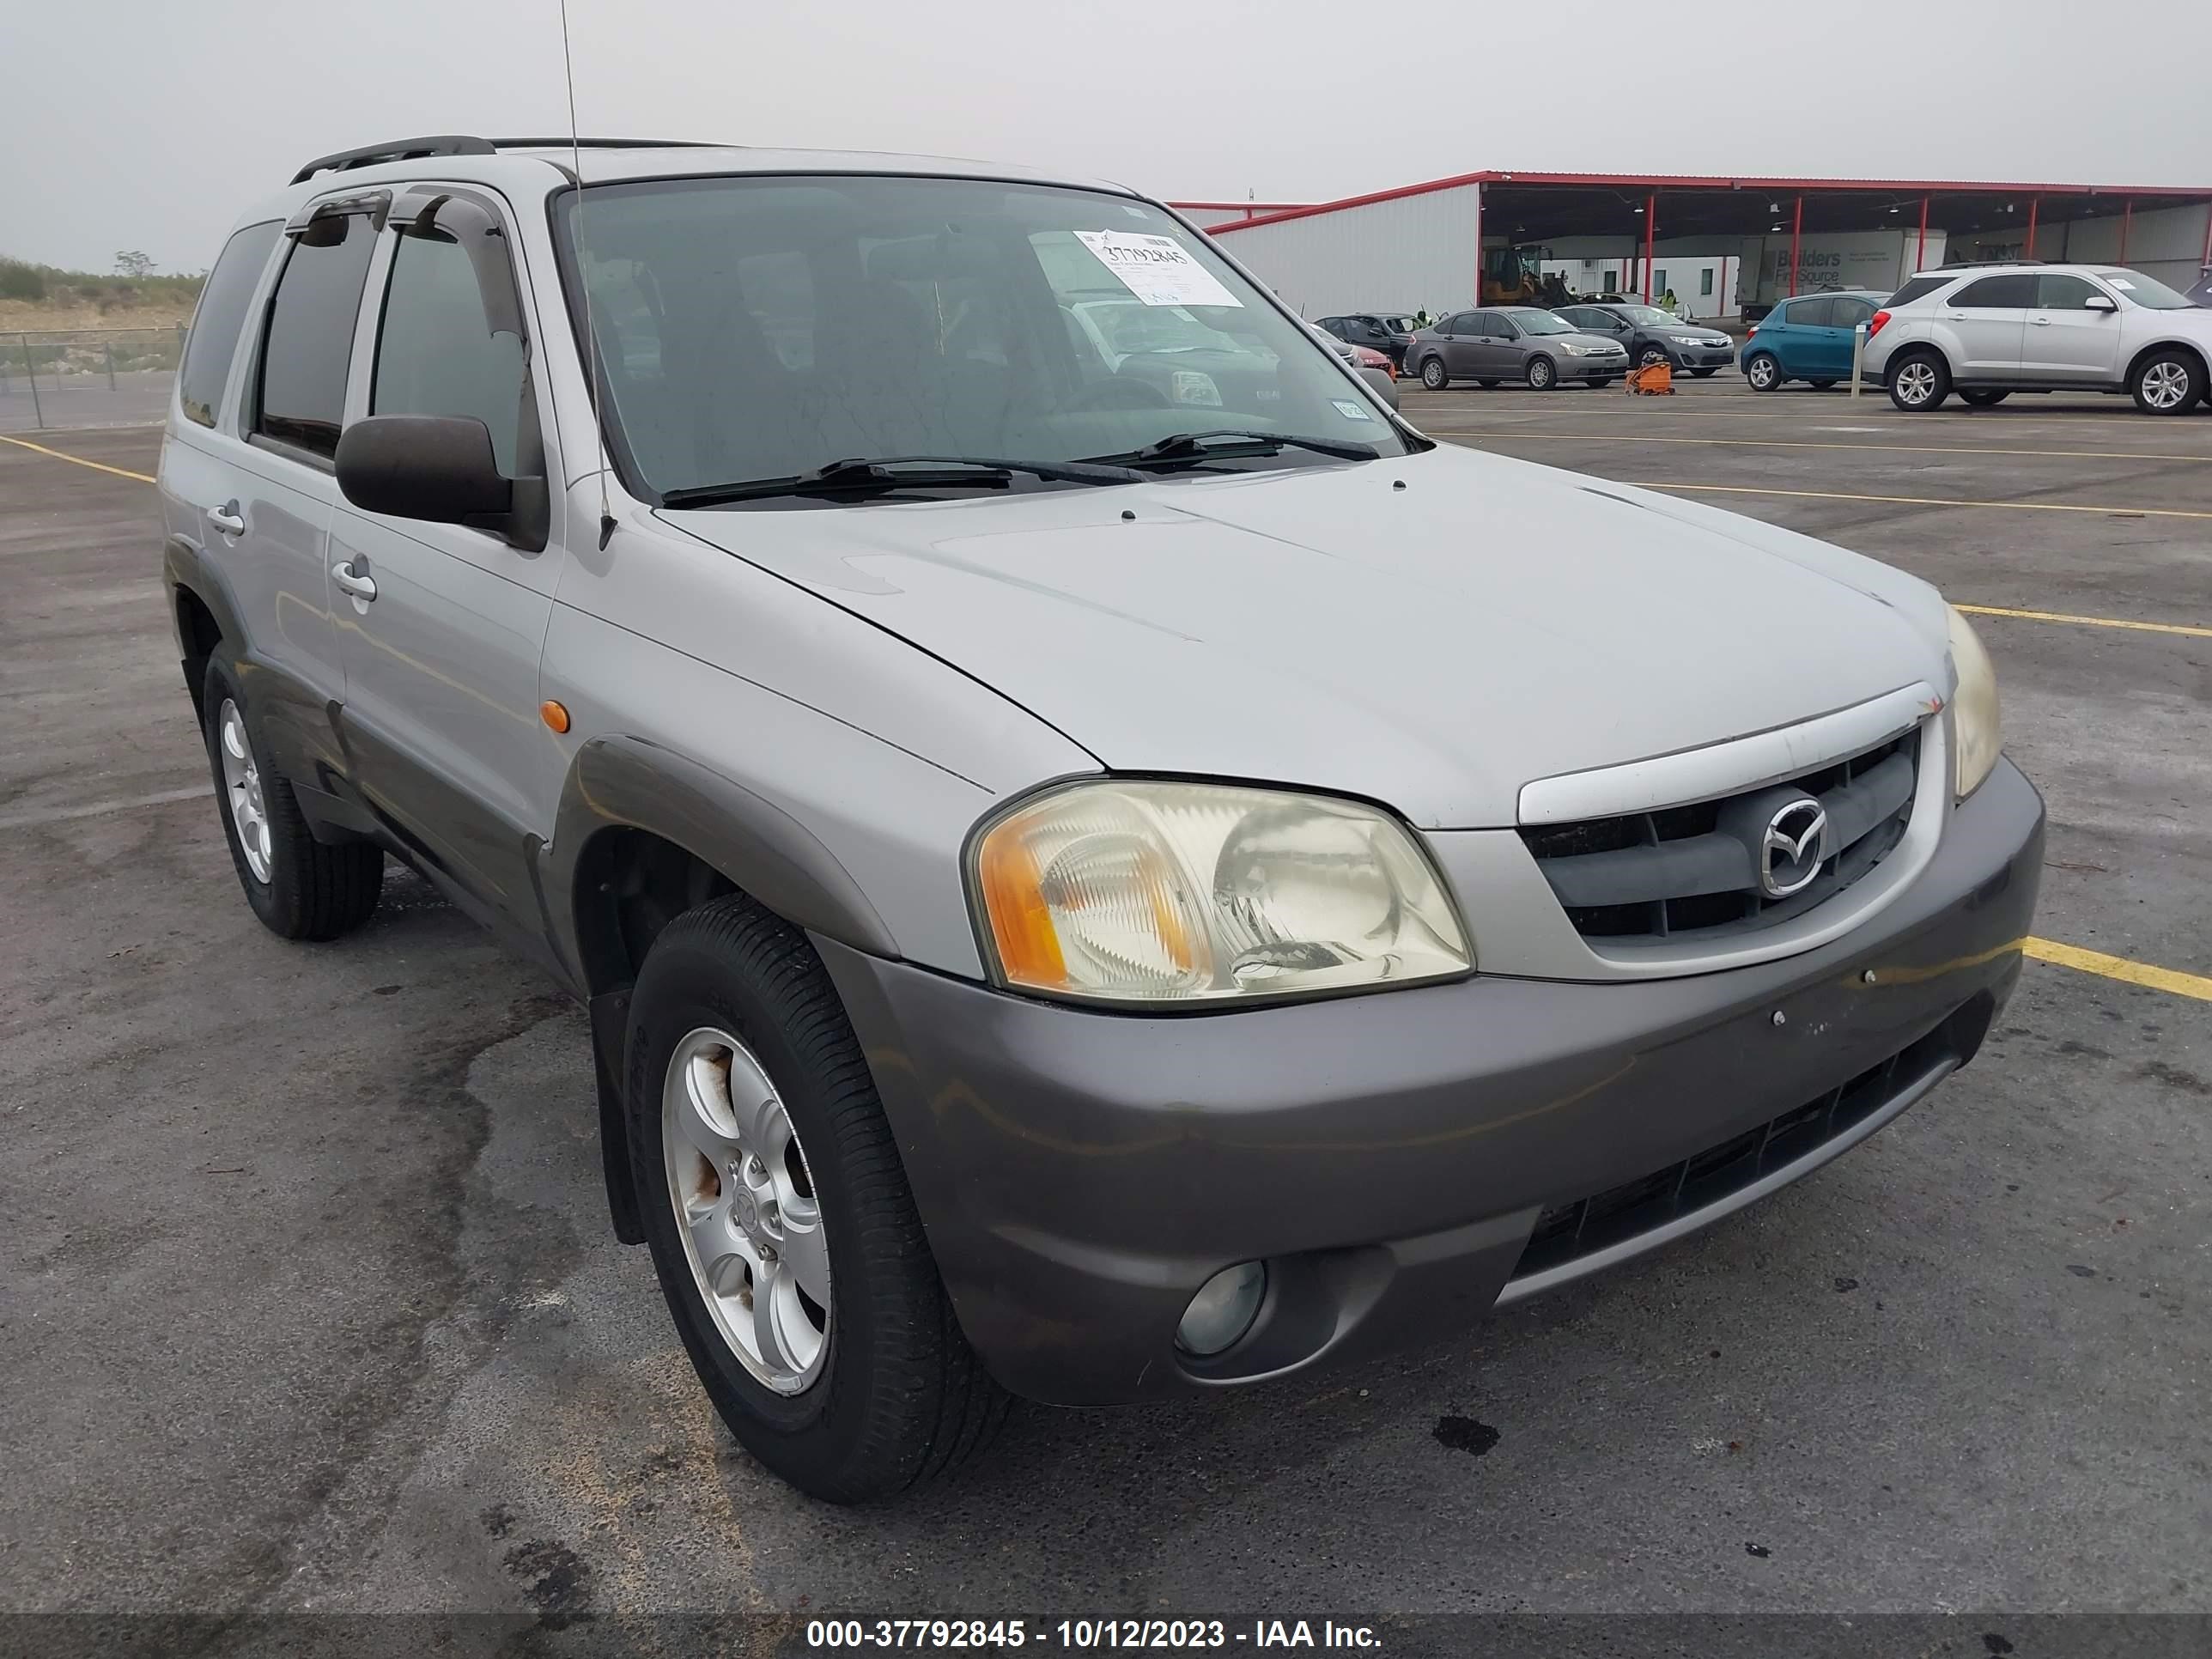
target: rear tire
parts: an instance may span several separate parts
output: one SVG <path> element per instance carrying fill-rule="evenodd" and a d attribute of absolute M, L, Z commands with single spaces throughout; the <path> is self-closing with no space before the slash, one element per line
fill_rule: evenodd
<path fill-rule="evenodd" d="M 375 910 L 381 892 L 384 854 L 375 844 L 361 840 L 326 845 L 315 840 L 289 782 L 270 767 L 257 720 L 244 696 L 228 648 L 218 648 L 207 666 L 203 700 L 204 736 L 226 840 L 241 888 L 256 916 L 272 932 L 290 940 L 331 940 L 362 926 Z"/>
<path fill-rule="evenodd" d="M 1531 359 L 1525 370 L 1526 381 L 1530 389 L 1541 392 L 1553 389 L 1557 383 L 1558 377 L 1556 367 L 1549 357 L 1539 356 Z"/>
<path fill-rule="evenodd" d="M 1433 392 L 1444 390 L 1449 385 L 1449 376 L 1442 358 L 1432 355 L 1420 364 L 1419 379 L 1425 388 Z"/>
<path fill-rule="evenodd" d="M 1969 407 L 1977 409 L 1994 407 L 2002 403 L 2011 394 L 2007 389 L 1961 389 L 1959 394 L 1963 403 Z"/>
<path fill-rule="evenodd" d="M 669 1309 L 702 1384 L 733 1435 L 765 1467 L 802 1492 L 833 1503 L 854 1503 L 901 1492 L 949 1473 L 988 1447 L 1007 1417 L 1011 1399 L 982 1369 L 963 1334 L 933 1261 L 866 1060 L 826 972 L 805 934 L 741 895 L 726 896 L 678 916 L 653 941 L 633 992 L 623 1094 L 641 1218 Z M 769 1289 L 769 1315 L 752 1311 L 753 1291 Z M 732 1331 L 751 1333 L 750 1353 Z M 721 1253 L 706 1265 L 702 1245 Z"/>
<path fill-rule="evenodd" d="M 1747 380 L 1754 391 L 1766 392 L 1776 391 L 1785 382 L 1778 360 L 1770 353 L 1755 353 L 1745 361 L 1744 372 Z"/>
<path fill-rule="evenodd" d="M 1717 366 L 1692 368 L 1689 372 L 1692 377 L 1699 380 L 1711 378 L 1718 372 Z"/>
<path fill-rule="evenodd" d="M 1937 409 L 1948 399 L 1951 387 L 1951 376 L 1945 361 L 1933 351 L 1919 350 L 1903 356 L 1890 371 L 1888 391 L 1893 406 L 1907 413 L 1923 413 Z"/>
<path fill-rule="evenodd" d="M 1494 389 L 1501 384 L 1498 379 L 1492 378 L 1480 380 L 1475 383 L 1483 389 Z"/>
<path fill-rule="evenodd" d="M 1833 388 L 1838 382 L 1832 379 L 1815 379 L 1808 380 L 1808 384 L 1814 390 L 1823 391 Z"/>
<path fill-rule="evenodd" d="M 2159 416 L 2185 415 L 2204 398 L 2206 381 L 2204 365 L 2191 353 L 2174 348 L 2162 348 L 2147 356 L 2136 368 L 2128 386 L 2138 409 L 2147 414 Z"/>

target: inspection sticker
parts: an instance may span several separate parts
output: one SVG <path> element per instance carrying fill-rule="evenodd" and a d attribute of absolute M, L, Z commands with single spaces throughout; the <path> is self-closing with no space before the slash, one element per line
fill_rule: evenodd
<path fill-rule="evenodd" d="M 1135 297 L 1148 306 L 1188 305 L 1241 307 L 1241 302 L 1170 236 L 1109 231 L 1078 231 L 1074 234 Z"/>
<path fill-rule="evenodd" d="M 1372 416 L 1356 402 L 1346 399 L 1331 399 L 1332 404 L 1336 410 L 1347 419 L 1371 421 Z"/>

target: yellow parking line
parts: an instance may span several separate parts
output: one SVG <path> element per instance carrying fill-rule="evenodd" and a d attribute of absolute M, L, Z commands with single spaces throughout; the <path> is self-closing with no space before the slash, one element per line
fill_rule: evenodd
<path fill-rule="evenodd" d="M 2212 456 L 2145 452 L 2093 452 L 1973 447 L 1771 440 L 1732 440 L 1718 438 L 1572 433 L 1501 428 L 1464 434 L 1514 440 L 1668 444 L 1717 447 L 1745 447 L 1901 453 L 2082 459 L 2114 459 L 2203 462 L 2212 461 Z"/>
<path fill-rule="evenodd" d="M 19 438 L 0 435 L 0 441 L 82 466 L 150 484 L 157 481 L 153 476 L 109 465 L 70 454 Z"/>
<path fill-rule="evenodd" d="M 2025 940 L 2023 947 L 2027 957 L 2203 1001 L 2212 1002 L 2212 978 L 2178 971 L 2032 936 Z"/>
<path fill-rule="evenodd" d="M 2027 510 L 2136 517 L 2158 517 L 2212 521 L 2212 510 L 2136 507 L 2118 505 L 2087 505 L 1996 501 L 1952 500 L 1854 493 L 1652 481 L 1621 480 L 1636 487 L 1692 494 L 1729 494 L 1912 505 L 1939 508 Z"/>
<path fill-rule="evenodd" d="M 2212 638 L 2212 627 L 2144 622 L 1982 605 L 1960 604 L 1954 608 L 1966 613 L 2051 623 Z"/>

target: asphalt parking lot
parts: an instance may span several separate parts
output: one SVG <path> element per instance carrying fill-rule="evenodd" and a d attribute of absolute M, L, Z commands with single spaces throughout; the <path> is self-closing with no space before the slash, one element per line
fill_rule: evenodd
<path fill-rule="evenodd" d="M 737 1452 L 691 1379 L 642 1253 L 616 1246 L 604 1220 L 584 1018 L 411 876 L 396 871 L 377 919 L 337 945 L 290 946 L 263 932 L 237 894 L 157 587 L 150 429 L 40 434 L 36 441 L 111 472 L 0 441 L 0 1081 L 9 1150 L 0 1166 L 0 1610 L 206 1614 L 217 1620 L 302 1611 L 484 1611 L 532 1620 L 556 1645 L 600 1617 L 652 1611 L 1167 1613 L 1185 1606 L 1270 1613 L 1958 1612 L 2000 1639 L 2036 1612 L 2212 1612 L 2212 416 L 2150 420 L 2121 400 L 2044 398 L 1917 417 L 1839 392 L 1751 395 L 1732 373 L 1662 399 L 1589 391 L 1406 392 L 1406 413 L 1438 438 L 1686 494 L 1893 561 L 1977 607 L 2151 625 L 1977 617 L 2001 674 L 2008 750 L 2047 794 L 2051 818 L 2039 935 L 2091 967 L 2037 960 L 1977 1063 L 1849 1158 L 1700 1238 L 1391 1364 L 1165 1409 L 1019 1413 L 988 1464 L 899 1508 L 841 1512 L 794 1496 Z"/>

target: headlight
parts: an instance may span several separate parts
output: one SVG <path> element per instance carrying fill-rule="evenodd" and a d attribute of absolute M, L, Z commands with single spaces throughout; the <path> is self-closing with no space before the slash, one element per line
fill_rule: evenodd
<path fill-rule="evenodd" d="M 1596 348 L 1571 342 L 1561 342 L 1561 348 L 1566 354 L 1577 356 L 1593 355 Z"/>
<path fill-rule="evenodd" d="M 1952 699 L 1954 742 L 1956 749 L 1956 795 L 1961 800 L 1972 793 L 1990 773 L 2002 750 L 1999 702 L 1992 663 L 1973 629 L 1957 608 L 1947 606 L 1950 654 L 1956 680 Z"/>
<path fill-rule="evenodd" d="M 1677 343 L 1690 346 L 1699 346 L 1707 343 L 1694 336 L 1675 334 L 1668 337 Z"/>
<path fill-rule="evenodd" d="M 986 827 L 972 849 L 969 890 L 997 980 L 1007 986 L 1070 999 L 1146 1004 L 1202 1002 L 1355 990 L 1464 975 L 1474 964 L 1462 923 L 1430 860 L 1402 825 L 1357 802 L 1269 790 L 1152 780 L 1079 783 L 1022 804 Z"/>

